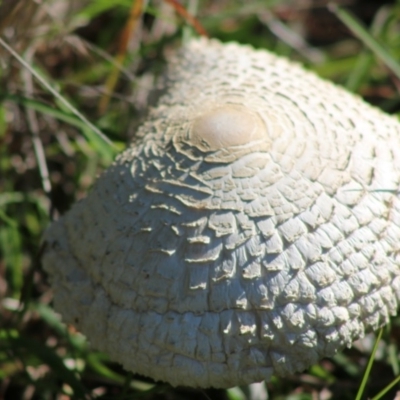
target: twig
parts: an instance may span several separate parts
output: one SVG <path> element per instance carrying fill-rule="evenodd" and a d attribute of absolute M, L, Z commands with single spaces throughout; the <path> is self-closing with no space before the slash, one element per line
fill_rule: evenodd
<path fill-rule="evenodd" d="M 197 19 L 190 13 L 176 0 L 164 0 L 168 3 L 173 7 L 179 15 L 185 19 L 188 23 L 192 25 L 199 35 L 208 37 L 208 34 L 205 29 Z"/>
<path fill-rule="evenodd" d="M 133 0 L 133 1 L 128 20 L 123 30 L 120 38 L 118 51 L 115 59 L 114 66 L 106 81 L 105 86 L 106 90 L 104 95 L 101 98 L 99 102 L 98 111 L 101 116 L 104 113 L 108 106 L 111 94 L 117 84 L 121 69 L 127 53 L 129 41 L 138 24 L 139 19 L 143 12 L 144 2 L 143 0 Z"/>

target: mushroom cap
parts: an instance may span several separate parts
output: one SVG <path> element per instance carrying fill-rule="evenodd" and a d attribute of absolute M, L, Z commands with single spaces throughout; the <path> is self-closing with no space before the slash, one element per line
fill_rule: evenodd
<path fill-rule="evenodd" d="M 265 51 L 235 44 L 222 44 L 214 40 L 199 39 L 189 42 L 170 60 L 166 76 L 166 91 L 141 127 L 133 144 L 100 176 L 90 194 L 46 230 L 43 263 L 54 288 L 54 305 L 66 322 L 73 324 L 87 336 L 92 344 L 129 370 L 175 385 L 222 388 L 269 379 L 272 374 L 284 376 L 306 368 L 383 325 L 396 313 L 400 297 L 400 200 L 397 195 L 400 179 L 400 123 L 354 96 L 285 59 Z"/>

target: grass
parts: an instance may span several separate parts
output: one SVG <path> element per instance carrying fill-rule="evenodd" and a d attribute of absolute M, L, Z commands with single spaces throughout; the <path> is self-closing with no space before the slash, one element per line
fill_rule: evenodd
<path fill-rule="evenodd" d="M 51 306 L 51 291 L 40 265 L 40 241 L 43 230 L 57 214 L 65 212 L 74 201 L 84 197 L 98 173 L 109 165 L 115 155 L 128 142 L 146 109 L 146 102 L 154 79 L 162 71 L 165 53 L 178 46 L 182 38 L 194 33 L 182 17 L 177 17 L 169 3 L 149 1 L 141 25 L 131 28 L 129 45 L 121 48 L 120 33 L 132 8 L 132 0 L 82 0 L 71 3 L 77 8 L 64 13 L 55 10 L 61 0 L 49 0 L 39 4 L 29 0 L 30 13 L 16 0 L 11 14 L 5 13 L 11 3 L 3 0 L 0 16 L 0 99 L 0 398 L 9 399 L 213 399 L 241 400 L 266 398 L 261 387 L 244 387 L 225 390 L 195 391 L 183 388 L 175 389 L 125 372 L 119 365 L 109 362 L 106 355 L 90 349 L 85 338 L 72 327 L 64 325 Z M 399 114 L 400 4 L 383 5 L 367 15 L 360 9 L 330 8 L 356 35 L 339 27 L 337 19 L 326 10 L 324 15 L 335 25 L 331 36 L 322 40 L 317 31 L 301 36 L 293 30 L 296 25 L 319 21 L 311 10 L 296 8 L 285 1 L 254 1 L 245 5 L 239 1 L 202 1 L 183 2 L 188 10 L 196 11 L 199 20 L 210 35 L 224 41 L 233 40 L 268 49 L 304 63 L 323 77 L 343 85 L 389 113 Z M 397 391 L 400 371 L 398 354 L 400 321 L 395 317 L 376 346 L 368 340 L 289 379 L 274 378 L 266 385 L 271 399 L 301 400 L 332 399 L 393 398 Z M 106 81 L 117 69 L 119 78 L 116 86 L 104 87 Z M 99 111 L 99 103 L 109 88 L 111 93 L 107 108 Z M 368 21 L 366 29 L 358 21 L 361 17 Z M 375 355 L 375 363 L 368 363 L 369 355 Z M 124 58 L 112 58 L 123 50 Z M 366 379 L 362 379 L 368 365 Z"/>

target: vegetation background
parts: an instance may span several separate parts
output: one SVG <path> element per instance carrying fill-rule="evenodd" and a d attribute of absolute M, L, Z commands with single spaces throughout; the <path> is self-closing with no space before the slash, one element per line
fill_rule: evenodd
<path fill-rule="evenodd" d="M 40 237 L 49 222 L 68 209 L 73 202 L 85 196 L 99 172 L 109 165 L 117 152 L 126 146 L 146 109 L 149 94 L 162 70 L 166 56 L 191 35 L 197 35 L 202 26 L 210 36 L 225 41 L 236 41 L 267 49 L 302 63 L 322 77 L 342 85 L 389 113 L 400 114 L 400 1 L 346 0 L 328 2 L 324 0 L 270 0 L 245 2 L 237 0 L 187 0 L 180 3 L 172 0 L 0 0 L 0 399 L 150 399 L 203 399 L 258 400 L 271 399 L 304 400 L 355 399 L 374 343 L 373 334 L 332 359 L 322 361 L 305 372 L 286 379 L 275 378 L 268 383 L 224 390 L 205 390 L 177 389 L 125 372 L 119 365 L 109 362 L 106 355 L 90 349 L 87 340 L 71 326 L 65 326 L 51 307 L 52 293 L 40 264 Z M 381 392 L 400 375 L 399 355 L 400 319 L 395 317 L 380 339 L 363 398 L 400 398 L 395 384 L 388 392 Z M 103 132 L 109 143 L 99 136 L 99 129 Z M 187 14 L 196 15 L 195 21 Z"/>

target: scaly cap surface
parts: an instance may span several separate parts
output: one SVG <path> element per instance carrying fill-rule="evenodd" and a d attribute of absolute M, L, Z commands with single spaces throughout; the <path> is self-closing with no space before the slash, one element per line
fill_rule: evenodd
<path fill-rule="evenodd" d="M 274 373 L 282 376 L 303 370 L 325 356 L 330 356 L 371 330 L 379 328 L 396 313 L 400 297 L 399 245 L 400 241 L 400 201 L 397 195 L 400 178 L 400 123 L 343 90 L 266 51 L 201 39 L 190 42 L 169 62 L 166 93 L 138 131 L 138 138 L 99 179 L 90 194 L 47 230 L 44 239 L 48 246 L 42 262 L 54 286 L 55 308 L 90 339 L 93 346 L 104 351 L 129 370 L 176 385 L 226 387 L 267 379 Z"/>

